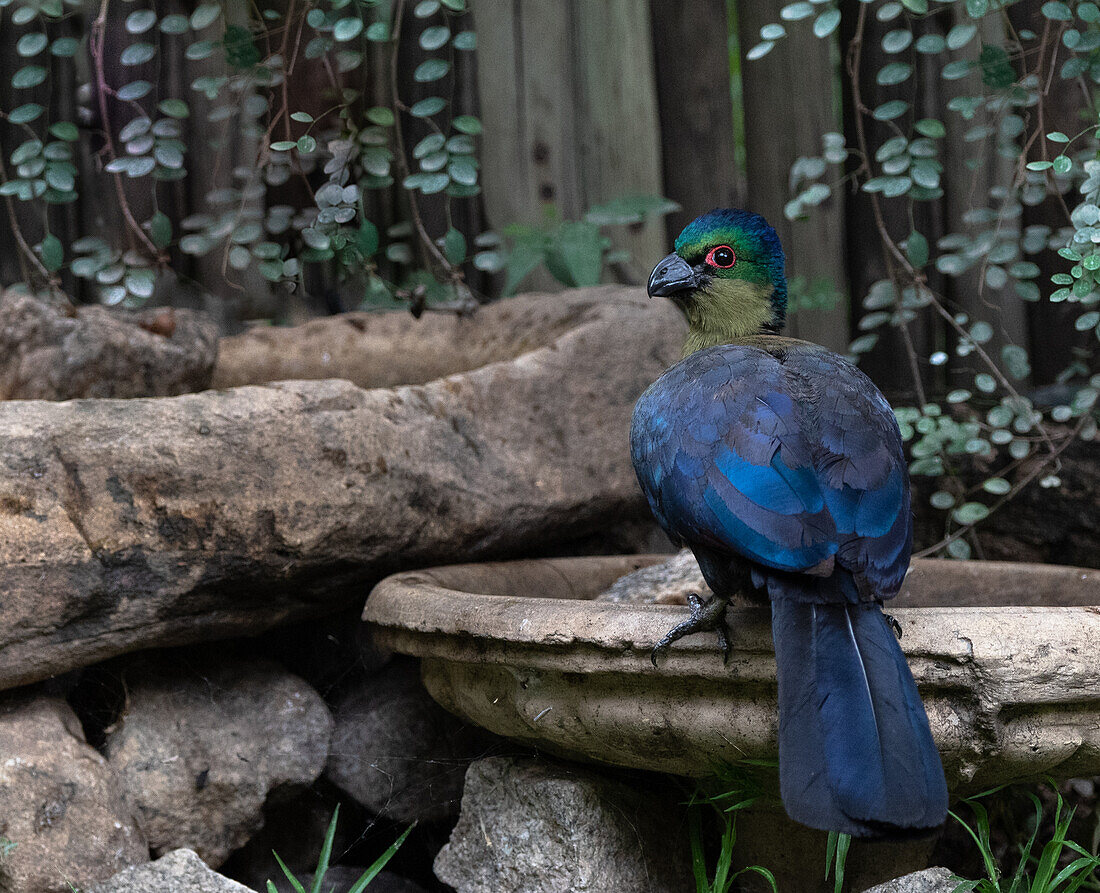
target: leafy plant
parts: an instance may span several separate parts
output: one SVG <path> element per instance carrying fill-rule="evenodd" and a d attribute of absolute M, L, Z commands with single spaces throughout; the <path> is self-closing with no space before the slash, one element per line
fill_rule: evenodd
<path fill-rule="evenodd" d="M 739 813 L 755 805 L 769 795 L 760 770 L 774 772 L 776 765 L 773 761 L 744 760 L 734 766 L 722 767 L 717 774 L 722 792 L 714 795 L 698 789 L 689 803 L 689 831 L 692 854 L 692 864 L 697 893 L 728 893 L 739 876 L 749 873 L 757 874 L 767 882 L 774 893 L 778 893 L 775 879 L 770 869 L 754 864 L 734 871 L 732 864 L 734 847 L 736 843 L 736 823 Z M 708 874 L 703 821 L 704 806 L 710 806 L 717 815 L 721 829 L 719 851 L 716 856 L 713 877 Z"/>
<path fill-rule="evenodd" d="M 567 287 L 593 286 L 599 283 L 606 264 L 626 264 L 631 260 L 627 252 L 611 251 L 611 241 L 603 232 L 604 227 L 637 225 L 680 209 L 676 203 L 660 196 L 640 194 L 624 196 L 590 208 L 581 221 L 562 221 L 553 205 L 546 205 L 546 218 L 541 226 L 514 224 L 504 229 L 505 240 L 494 234 L 483 234 L 475 243 L 484 249 L 473 258 L 474 266 L 486 272 L 505 272 L 503 295 L 509 296 L 515 293 L 530 274 L 542 266 L 557 280 Z"/>
<path fill-rule="evenodd" d="M 1053 782 L 1049 782 L 1056 796 L 1053 818 L 1054 829 L 1050 840 L 1037 850 L 1039 832 L 1043 825 L 1044 811 L 1040 799 L 1031 791 L 1025 792 L 1034 809 L 1031 832 L 1027 840 L 1019 845 L 1019 860 L 1014 871 L 1003 873 L 992 851 L 989 813 L 979 800 L 1003 788 L 994 788 L 963 800 L 974 814 L 974 824 L 969 824 L 954 811 L 949 813 L 966 831 L 977 847 L 982 858 L 986 877 L 976 880 L 959 879 L 953 893 L 1072 893 L 1088 883 L 1090 889 L 1096 889 L 1096 871 L 1100 866 L 1100 858 L 1066 837 L 1076 808 L 1066 809 L 1063 799 Z"/>
<path fill-rule="evenodd" d="M 86 42 L 91 63 L 85 112 L 105 141 L 99 154 L 113 187 L 108 198 L 123 220 L 122 232 L 89 235 L 66 247 L 50 230 L 49 206 L 72 203 L 86 187 L 74 162 L 90 132 L 34 101 L 0 111 L 0 116 L 25 135 L 0 164 L 0 201 L 6 203 L 25 281 L 35 289 L 59 291 L 60 273 L 67 267 L 107 304 L 139 305 L 152 296 L 157 272 L 168 267 L 173 250 L 192 257 L 216 256 L 226 280 L 241 286 L 248 271 L 290 288 L 301 287 L 310 264 L 327 264 L 345 278 L 360 281 L 368 302 L 377 302 L 379 292 L 406 298 L 405 280 L 416 270 L 429 271 L 463 308 L 473 302 L 462 268 L 467 259 L 466 237 L 453 226 L 431 234 L 419 209 L 422 198 L 437 195 L 449 222 L 452 203 L 480 193 L 476 140 L 482 129 L 479 119 L 452 106 L 446 81 L 463 55 L 476 50 L 476 34 L 461 26 L 467 0 L 420 0 L 413 9 L 417 50 L 400 49 L 405 0 L 337 0 L 260 2 L 242 19 L 233 7 L 203 0 L 189 13 L 137 7 L 119 19 L 114 11 L 132 0 L 100 0 L 93 7 L 76 0 L 3 0 L 0 5 L 15 25 L 27 28 L 16 45 L 23 62 L 10 79 L 14 91 L 29 90 L 60 74 Z M 205 208 L 183 220 L 178 233 L 164 208 L 179 195 L 167 187 L 188 178 L 188 119 L 202 114 L 200 128 L 216 146 L 255 147 L 205 198 Z M 187 61 L 203 63 L 205 71 L 179 96 L 168 83 L 146 81 L 142 75 L 174 42 Z M 388 228 L 371 219 L 369 193 L 392 188 L 398 181 L 409 219 Z M 406 102 L 397 85 L 400 53 L 418 53 L 414 76 L 421 98 Z M 294 181 L 307 203 L 264 205 L 269 191 Z M 304 76 L 328 85 L 293 104 L 287 80 Z M 35 243 L 24 234 L 15 202 L 31 211 L 44 235 Z M 108 27 L 118 55 L 118 66 L 105 63 Z M 429 132 L 412 146 L 405 146 L 410 123 Z M 115 71 L 135 72 L 120 80 Z"/>
<path fill-rule="evenodd" d="M 416 825 L 414 821 L 387 849 L 351 886 L 346 893 L 362 893 L 392 858 Z M 329 867 L 329 863 L 339 815 L 339 805 L 337 805 L 327 830 L 308 893 L 320 893 L 324 879 Z M 272 853 L 296 893 L 306 893 L 306 887 L 296 878 L 277 853 Z M 266 886 L 268 893 L 278 893 L 274 881 L 268 880 Z"/>
<path fill-rule="evenodd" d="M 0 836 L 0 859 L 8 857 L 16 849 L 17 844 L 4 836 Z"/>
<path fill-rule="evenodd" d="M 1100 121 L 1093 94 L 1100 81 L 1100 6 L 1090 0 L 1044 2 L 1041 32 L 1015 26 L 1005 3 L 994 0 L 905 0 L 841 8 L 837 2 L 799 0 L 780 7 L 778 21 L 764 26 L 746 58 L 757 59 L 780 47 L 790 28 L 807 24 L 818 38 L 833 40 L 844 15 L 851 15 L 847 61 L 853 133 L 824 133 L 820 153 L 799 158 L 792 165 L 786 215 L 793 220 L 813 214 L 843 183 L 859 188 L 869 200 L 887 273 L 862 298 L 864 312 L 849 350 L 854 359 L 873 349 L 885 329 L 898 334 L 916 402 L 896 410 L 910 453 L 912 474 L 937 480 L 929 501 L 943 515 L 944 537 L 926 552 L 969 558 L 973 528 L 1031 483 L 1059 487 L 1060 454 L 1075 441 L 1097 438 L 1100 377 L 1095 373 L 1100 322 Z M 1043 404 L 1025 390 L 1032 365 L 1027 347 L 1008 338 L 1002 315 L 1035 304 L 1045 326 L 1065 325 L 1051 304 L 1077 305 L 1071 329 L 1094 336 L 1067 354 L 1060 397 Z M 923 207 L 944 199 L 945 150 L 950 132 L 962 134 L 951 146 L 966 151 L 965 166 L 989 179 L 989 156 L 1010 160 L 1003 176 L 974 184 L 978 201 L 962 217 L 963 228 L 933 240 L 919 229 Z M 937 64 L 949 114 L 944 118 L 922 116 L 898 90 L 921 91 L 913 82 L 933 63 Z M 869 100 L 864 61 L 871 15 L 888 26 L 879 44 L 885 60 L 871 75 L 889 99 Z M 1052 97 L 1076 95 L 1082 125 L 1074 134 L 1048 128 Z M 919 321 L 939 330 L 940 345 L 928 357 L 920 356 L 911 330 Z M 1023 210 L 1045 204 L 1064 217 L 1062 226 L 1020 224 Z M 1040 263 L 1058 268 L 1044 297 Z M 962 307 L 955 295 L 976 292 L 976 300 Z M 907 233 L 886 221 L 909 220 Z M 975 468 L 982 472 L 977 484 L 969 477 Z"/>

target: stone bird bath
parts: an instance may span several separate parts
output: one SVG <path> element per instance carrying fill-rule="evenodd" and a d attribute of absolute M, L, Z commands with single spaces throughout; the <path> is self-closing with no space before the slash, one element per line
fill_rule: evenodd
<path fill-rule="evenodd" d="M 386 647 L 422 658 L 422 676 L 431 695 L 447 709 L 493 732 L 568 758 L 695 777 L 711 776 L 716 767 L 748 759 L 774 760 L 777 754 L 775 669 L 768 610 L 760 607 L 730 608 L 732 654 L 724 667 L 712 635 L 694 635 L 677 642 L 658 670 L 649 661 L 651 647 L 687 610 L 675 604 L 687 592 L 706 588 L 687 553 L 658 569 L 667 556 L 549 559 L 446 567 L 394 575 L 376 586 L 363 612 Z M 1100 775 L 1100 571 L 1044 565 L 917 560 L 890 610 L 903 628 L 902 645 L 924 699 L 952 792 L 962 796 L 999 783 L 1048 776 Z M 742 864 L 764 864 L 779 875 L 780 890 L 818 890 L 824 861 L 824 836 L 793 824 L 773 806 L 741 819 L 737 830 Z M 924 866 L 932 843 L 854 845 L 848 862 L 854 889 Z M 594 600 L 621 577 L 638 569 L 630 602 Z M 795 864 L 792 853 L 807 853 L 804 864 Z"/>

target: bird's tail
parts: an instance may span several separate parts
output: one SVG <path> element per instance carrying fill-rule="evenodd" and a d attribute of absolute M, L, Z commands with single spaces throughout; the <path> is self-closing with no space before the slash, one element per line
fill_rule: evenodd
<path fill-rule="evenodd" d="M 781 793 L 786 811 L 793 819 L 811 827 L 866 837 L 908 836 L 941 825 L 947 816 L 947 791 L 942 765 L 909 666 L 883 613 L 873 604 L 815 604 L 780 598 L 772 600 L 773 628 L 779 684 L 779 745 Z"/>

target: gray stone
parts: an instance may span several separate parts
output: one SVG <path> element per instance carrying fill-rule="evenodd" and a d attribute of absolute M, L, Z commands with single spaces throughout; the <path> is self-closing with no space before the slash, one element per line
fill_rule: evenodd
<path fill-rule="evenodd" d="M 495 737 L 450 715 L 429 696 L 420 681 L 419 662 L 403 658 L 345 692 L 334 706 L 335 727 L 325 776 L 371 812 L 401 823 L 452 819 L 458 816 L 464 775 L 470 762 L 487 751 Z"/>
<path fill-rule="evenodd" d="M 648 301 L 640 289 L 601 288 L 498 302 L 461 321 L 448 318 L 447 334 L 465 353 L 468 371 L 415 386 L 363 390 L 343 381 L 292 382 L 151 400 L 0 403 L 0 593 L 0 689 L 40 679 L 132 650 L 262 632 L 296 619 L 328 613 L 366 594 L 366 585 L 392 570 L 543 548 L 584 535 L 644 508 L 628 453 L 626 432 L 635 399 L 679 354 L 685 323 L 670 302 Z M 401 324 L 416 333 L 444 323 L 404 316 Z"/>
<path fill-rule="evenodd" d="M 711 594 L 702 576 L 695 558 L 690 549 L 684 549 L 666 561 L 639 569 L 622 577 L 606 590 L 598 595 L 595 600 L 618 603 L 687 605 L 687 594 L 696 593 L 705 599 Z"/>
<path fill-rule="evenodd" d="M 598 893 L 621 890 L 633 893 L 678 893 L 693 889 L 685 816 L 680 797 L 663 790 L 647 790 L 577 767 L 522 758 L 490 758 L 473 763 L 467 773 L 461 816 L 449 842 L 435 859 L 435 875 L 461 893 Z"/>
<path fill-rule="evenodd" d="M 218 347 L 215 323 L 195 311 L 160 308 L 136 311 L 109 309 L 100 305 L 74 306 L 46 302 L 10 290 L 0 295 L 0 399 L 38 400 L 66 400 L 76 398 L 166 396 L 203 390 L 210 384 Z"/>
<path fill-rule="evenodd" d="M 213 871 L 191 850 L 182 848 L 173 851 L 150 863 L 130 868 L 118 873 L 106 881 L 93 886 L 88 893 L 254 893 L 250 889 Z"/>
<path fill-rule="evenodd" d="M 309 785 L 318 777 L 325 764 L 333 722 L 321 698 L 305 683 L 273 663 L 186 652 L 136 660 L 122 673 L 127 683 L 128 703 L 123 717 L 107 735 L 106 754 L 117 774 L 124 799 L 137 818 L 155 855 L 181 847 L 195 850 L 205 862 L 215 868 L 263 826 L 263 805 L 272 791 Z"/>
<path fill-rule="evenodd" d="M 931 867 L 875 886 L 864 891 L 864 893 L 953 893 L 959 881 L 951 871 L 943 867 Z"/>
<path fill-rule="evenodd" d="M 4 893 L 71 893 L 71 884 L 80 887 L 109 876 L 131 864 L 148 861 L 148 849 L 123 800 L 114 776 L 104 758 L 86 743 L 77 717 L 62 699 L 18 693 L 0 700 L 0 836 L 15 845 L 0 861 L 0 890 Z"/>

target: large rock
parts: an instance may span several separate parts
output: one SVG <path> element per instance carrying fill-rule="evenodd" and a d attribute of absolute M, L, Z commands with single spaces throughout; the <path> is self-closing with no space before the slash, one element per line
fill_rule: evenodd
<path fill-rule="evenodd" d="M 946 868 L 940 867 L 933 867 L 898 878 L 875 886 L 864 891 L 864 893 L 952 893 L 956 889 L 960 882 L 952 872 Z"/>
<path fill-rule="evenodd" d="M 192 310 L 153 309 L 137 311 L 112 310 L 99 305 L 72 307 L 45 302 L 10 290 L 0 295 L 0 399 L 66 400 L 75 398 L 165 396 L 198 391 L 209 387 L 217 353 L 217 328 L 212 321 Z"/>
<path fill-rule="evenodd" d="M 627 434 L 633 403 L 642 390 L 678 357 L 685 324 L 669 302 L 648 302 L 640 290 L 606 288 L 502 301 L 455 325 L 454 338 L 501 331 L 498 362 L 420 386 L 363 390 L 341 381 L 297 382 L 153 400 L 0 403 L 0 687 L 11 687 L 134 649 L 257 632 L 296 617 L 331 612 L 362 586 L 397 568 L 511 553 L 589 533 L 633 513 L 646 514 L 628 455 Z"/>
<path fill-rule="evenodd" d="M 0 858 L 0 889 L 6 893 L 70 893 L 73 884 L 80 887 L 111 875 L 129 865 L 148 861 L 148 850 L 121 797 L 114 775 L 101 755 L 86 744 L 77 717 L 64 701 L 54 697 L 19 694 L 0 700 L 0 836 L 15 844 L 9 855 Z"/>
<path fill-rule="evenodd" d="M 693 888 L 683 798 L 645 786 L 632 786 L 581 768 L 529 759 L 491 758 L 473 763 L 467 773 L 461 816 L 449 842 L 435 860 L 436 877 L 463 893 L 587 893 L 622 890 L 634 893 L 679 893 Z"/>
<path fill-rule="evenodd" d="M 335 728 L 325 776 L 374 814 L 399 822 L 432 821 L 458 817 L 464 774 L 470 762 L 485 752 L 495 737 L 462 721 L 443 709 L 428 694 L 419 678 L 419 662 L 401 657 L 380 673 L 344 693 L 334 706 Z"/>
<path fill-rule="evenodd" d="M 150 863 L 127 869 L 115 875 L 108 880 L 92 887 L 89 893 L 165 893 L 254 893 L 250 889 L 213 871 L 192 850 L 178 849 Z"/>
<path fill-rule="evenodd" d="M 321 773 L 327 757 L 333 722 L 320 697 L 301 680 L 269 662 L 179 654 L 135 661 L 124 673 L 129 698 L 124 715 L 107 737 L 106 754 L 119 779 L 122 796 L 138 820 L 155 855 L 184 846 L 195 851 L 214 868 L 263 825 L 263 806 L 272 790 L 310 785 Z"/>

